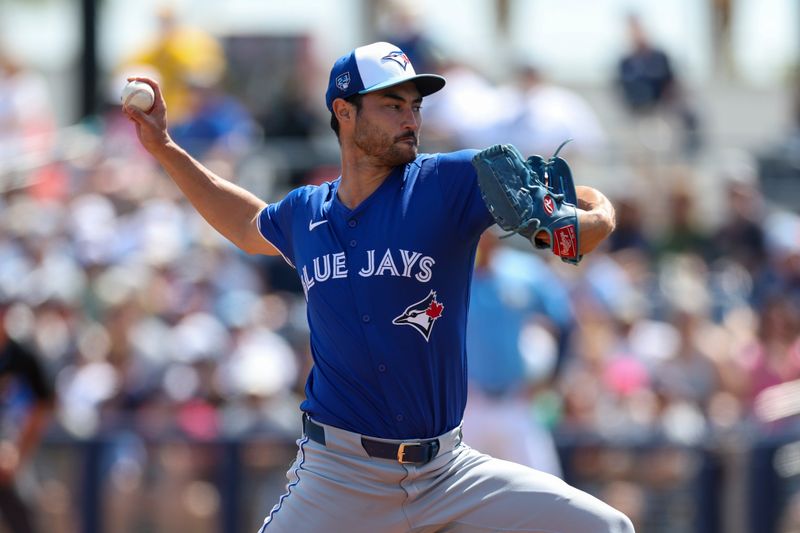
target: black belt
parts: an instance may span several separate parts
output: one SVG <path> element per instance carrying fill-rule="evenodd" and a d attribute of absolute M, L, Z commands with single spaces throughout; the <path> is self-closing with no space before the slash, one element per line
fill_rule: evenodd
<path fill-rule="evenodd" d="M 379 458 L 395 460 L 401 463 L 426 464 L 435 458 L 440 448 L 440 444 L 438 439 L 397 443 L 376 440 L 361 436 L 361 443 L 368 456 Z M 325 432 L 324 428 L 310 419 L 308 415 L 303 413 L 303 429 L 306 436 L 310 439 L 322 445 L 326 445 Z"/>

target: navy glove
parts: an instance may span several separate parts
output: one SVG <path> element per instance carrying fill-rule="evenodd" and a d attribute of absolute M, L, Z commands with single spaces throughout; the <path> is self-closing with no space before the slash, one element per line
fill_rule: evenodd
<path fill-rule="evenodd" d="M 570 168 L 564 159 L 556 156 L 565 142 L 548 161 L 537 155 L 525 159 L 513 145 L 494 145 L 476 154 L 471 161 L 477 172 L 479 186 L 483 199 L 498 225 L 505 230 L 523 235 L 538 248 L 548 248 L 565 262 L 578 265 L 582 257 L 579 253 L 577 198 Z M 549 235 L 549 244 L 536 237 L 543 232 Z"/>

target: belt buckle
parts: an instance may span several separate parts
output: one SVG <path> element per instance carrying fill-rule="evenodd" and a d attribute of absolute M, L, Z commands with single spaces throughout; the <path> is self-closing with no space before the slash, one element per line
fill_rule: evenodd
<path fill-rule="evenodd" d="M 404 464 L 411 463 L 415 463 L 416 461 L 405 461 L 406 447 L 421 447 L 423 443 L 415 442 L 404 442 L 399 445 L 397 453 L 397 459 L 399 463 Z"/>

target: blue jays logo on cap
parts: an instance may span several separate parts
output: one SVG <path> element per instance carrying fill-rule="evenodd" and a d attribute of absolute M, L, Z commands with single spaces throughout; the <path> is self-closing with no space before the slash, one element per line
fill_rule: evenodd
<path fill-rule="evenodd" d="M 397 63 L 405 71 L 410 61 L 406 54 L 400 50 L 396 50 L 388 54 L 381 58 L 381 62 L 393 61 Z"/>
<path fill-rule="evenodd" d="M 357 48 L 336 60 L 331 70 L 326 98 L 326 105 L 331 111 L 333 102 L 336 98 L 347 98 L 355 94 L 365 94 L 410 81 L 415 83 L 421 96 L 425 97 L 441 89 L 446 84 L 443 77 L 433 74 L 417 74 L 408 56 L 398 46 L 385 42 L 377 42 Z"/>
<path fill-rule="evenodd" d="M 425 298 L 407 307 L 404 312 L 393 320 L 393 324 L 398 325 L 407 325 L 412 327 L 417 331 L 428 341 L 435 321 L 441 317 L 445 305 L 437 301 L 436 292 L 431 290 Z"/>
<path fill-rule="evenodd" d="M 349 72 L 345 72 L 337 77 L 335 81 L 336 87 L 342 91 L 346 91 L 349 86 L 351 81 L 351 77 Z"/>

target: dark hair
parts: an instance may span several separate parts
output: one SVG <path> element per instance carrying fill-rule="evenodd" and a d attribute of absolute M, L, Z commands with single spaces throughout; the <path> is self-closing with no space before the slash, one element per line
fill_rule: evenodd
<path fill-rule="evenodd" d="M 357 93 L 345 98 L 345 101 L 352 104 L 356 107 L 356 112 L 360 111 L 363 99 L 363 95 Z M 338 140 L 339 134 L 340 127 L 339 122 L 333 111 L 331 113 L 330 125 L 337 137 Z"/>

